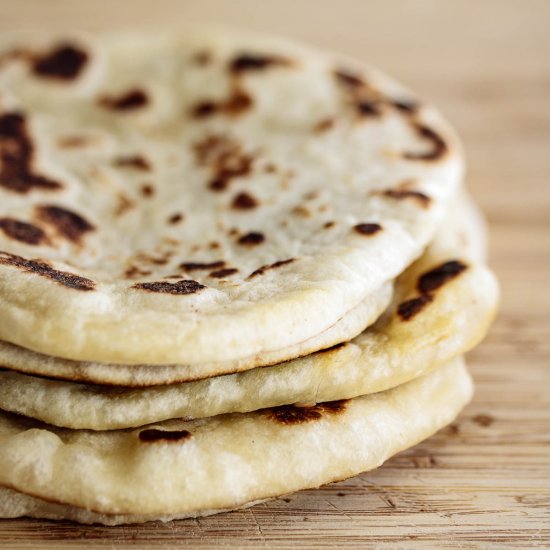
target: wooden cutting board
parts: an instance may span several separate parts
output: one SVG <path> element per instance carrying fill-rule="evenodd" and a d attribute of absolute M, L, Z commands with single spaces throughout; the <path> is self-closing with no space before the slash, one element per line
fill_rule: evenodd
<path fill-rule="evenodd" d="M 550 547 L 550 2 L 543 0 L 422 1 L 284 0 L 123 1 L 1 0 L 0 5 L 0 30 L 20 27 L 71 28 L 75 27 L 96 29 L 137 27 L 159 28 L 180 21 L 213 20 L 285 34 L 368 59 L 434 100 L 457 126 L 465 142 L 469 163 L 468 185 L 488 215 L 491 225 L 491 263 L 502 282 L 503 298 L 500 315 L 489 337 L 468 359 L 478 388 L 474 400 L 455 423 L 420 445 L 393 458 L 377 471 L 316 490 L 306 491 L 243 511 L 194 520 L 111 528 L 31 520 L 0 521 L 0 546 L 4 548 L 86 546 L 221 546 L 406 548 Z"/>

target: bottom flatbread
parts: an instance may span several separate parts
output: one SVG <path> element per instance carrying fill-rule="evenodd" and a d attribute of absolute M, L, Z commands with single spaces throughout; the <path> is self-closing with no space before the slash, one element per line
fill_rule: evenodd
<path fill-rule="evenodd" d="M 281 495 L 347 478 L 377 467 L 394 454 L 423 440 L 453 420 L 472 396 L 472 382 L 460 358 L 427 375 L 387 391 L 349 400 L 324 403 L 309 407 L 285 406 L 241 414 L 232 414 L 191 421 L 172 420 L 136 429 L 96 432 L 55 428 L 34 420 L 6 413 L 0 413 L 0 501 L 0 517 L 30 516 L 110 525 L 200 516 L 238 508 Z"/>

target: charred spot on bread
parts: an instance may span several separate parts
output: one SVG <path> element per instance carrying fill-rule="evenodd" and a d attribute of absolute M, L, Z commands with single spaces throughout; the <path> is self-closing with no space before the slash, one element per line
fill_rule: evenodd
<path fill-rule="evenodd" d="M 81 215 L 66 208 L 55 205 L 43 205 L 36 208 L 38 218 L 45 223 L 53 227 L 60 236 L 75 243 L 80 243 L 85 234 L 95 229 L 94 225 L 89 222 Z"/>
<path fill-rule="evenodd" d="M 62 185 L 56 181 L 35 173 L 32 166 L 35 148 L 27 127 L 26 118 L 22 112 L 9 112 L 0 116 L 0 186 L 15 193 L 24 194 L 34 189 L 49 191 L 60 189 Z"/>
<path fill-rule="evenodd" d="M 42 244 L 47 241 L 47 237 L 45 233 L 41 228 L 27 222 L 8 217 L 0 218 L 0 229 L 7 237 L 29 245 L 37 245 Z"/>
<path fill-rule="evenodd" d="M 377 223 L 361 223 L 355 225 L 353 229 L 361 235 L 370 236 L 382 231 L 382 226 Z M 327 226 L 331 227 L 332 225 Z"/>
<path fill-rule="evenodd" d="M 282 424 L 289 425 L 305 423 L 321 419 L 324 414 L 336 415 L 343 412 L 346 408 L 348 400 L 339 400 L 329 402 L 321 403 L 311 406 L 301 407 L 294 405 L 288 405 L 266 409 L 264 412 L 268 418 Z"/>
<path fill-rule="evenodd" d="M 435 291 L 467 269 L 467 265 L 459 260 L 451 260 L 440 265 L 421 275 L 418 281 L 417 288 L 423 294 Z"/>
<path fill-rule="evenodd" d="M 149 429 L 139 431 L 139 441 L 143 443 L 155 443 L 159 442 L 168 443 L 180 443 L 189 439 L 193 436 L 190 431 L 184 430 L 169 430 Z"/>
<path fill-rule="evenodd" d="M 133 284 L 132 288 L 157 293 L 176 295 L 184 295 L 193 294 L 207 287 L 193 280 L 181 280 L 173 283 L 165 281 L 145 282 Z"/>
<path fill-rule="evenodd" d="M 148 94 L 144 90 L 137 88 L 133 88 L 119 95 L 108 95 L 102 96 L 99 100 L 100 105 L 105 108 L 117 111 L 132 111 L 140 109 L 148 105 L 150 101 Z"/>
<path fill-rule="evenodd" d="M 32 58 L 32 70 L 35 75 L 42 78 L 50 78 L 62 80 L 72 80 L 77 78 L 83 70 L 89 59 L 89 55 L 80 47 L 69 42 L 61 43 L 51 50 L 42 55 L 34 55 Z"/>
<path fill-rule="evenodd" d="M 55 269 L 50 264 L 43 260 L 39 259 L 27 259 L 17 255 L 6 252 L 0 252 L 0 264 L 11 266 L 21 269 L 23 272 L 35 274 L 49 279 L 68 288 L 84 291 L 91 291 L 96 287 L 95 282 L 90 279 L 71 273 Z"/>

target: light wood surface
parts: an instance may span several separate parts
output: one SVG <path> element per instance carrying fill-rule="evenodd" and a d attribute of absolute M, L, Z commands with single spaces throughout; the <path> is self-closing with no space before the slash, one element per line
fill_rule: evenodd
<path fill-rule="evenodd" d="M 469 185 L 491 222 L 491 262 L 502 283 L 503 299 L 500 315 L 489 337 L 469 358 L 477 389 L 475 399 L 453 425 L 420 445 L 395 457 L 379 470 L 316 490 L 306 491 L 243 511 L 196 520 L 115 528 L 92 527 L 32 520 L 0 521 L 0 546 L 7 548 L 102 546 L 211 546 L 322 547 L 425 548 L 550 547 L 550 2 L 529 0 L 456 1 L 248 0 L 154 1 L 127 0 L 0 0 L 0 30 L 23 27 L 100 29 L 138 27 L 161 29 L 170 24 L 197 21 L 216 21 L 285 34 L 370 60 L 435 101 L 460 130 L 469 159 Z"/>

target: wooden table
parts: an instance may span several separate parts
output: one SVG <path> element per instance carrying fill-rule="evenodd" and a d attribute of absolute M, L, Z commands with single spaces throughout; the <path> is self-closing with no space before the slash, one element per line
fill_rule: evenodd
<path fill-rule="evenodd" d="M 285 34 L 371 60 L 435 101 L 457 126 L 465 142 L 469 160 L 468 184 L 491 220 L 491 262 L 502 282 L 503 298 L 500 316 L 486 342 L 469 357 L 477 388 L 475 399 L 454 424 L 420 445 L 393 458 L 379 470 L 317 490 L 307 491 L 244 511 L 195 520 L 110 528 L 30 520 L 0 521 L 0 546 L 9 548 L 79 546 L 207 546 L 330 547 L 339 546 L 389 548 L 550 547 L 550 225 L 550 2 L 545 0 L 416 1 L 288 0 L 208 0 L 186 1 L 96 0 L 88 2 L 55 0 L 0 0 L 0 30 L 16 27 L 79 28 L 101 29 L 127 27 L 162 28 L 177 21 L 213 20 Z"/>

